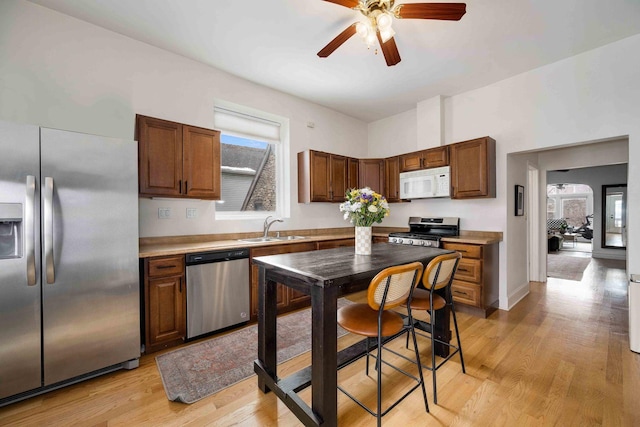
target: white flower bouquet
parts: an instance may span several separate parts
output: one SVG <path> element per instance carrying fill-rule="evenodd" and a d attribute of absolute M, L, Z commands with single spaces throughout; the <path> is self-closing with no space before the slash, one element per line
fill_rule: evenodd
<path fill-rule="evenodd" d="M 347 200 L 339 205 L 340 212 L 344 212 L 344 219 L 348 220 L 356 226 L 363 227 L 371 227 L 373 223 L 380 223 L 384 217 L 388 216 L 390 211 L 388 203 L 384 196 L 375 192 L 368 187 L 363 188 L 347 190 L 345 196 Z"/>

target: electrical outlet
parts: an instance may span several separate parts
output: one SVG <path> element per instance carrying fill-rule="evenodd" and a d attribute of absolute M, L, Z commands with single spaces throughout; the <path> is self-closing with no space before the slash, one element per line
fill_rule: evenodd
<path fill-rule="evenodd" d="M 161 219 L 169 219 L 171 216 L 171 209 L 169 208 L 158 208 L 158 218 Z"/>
<path fill-rule="evenodd" d="M 197 217 L 197 209 L 195 208 L 186 208 L 186 218 L 188 219 L 192 219 Z"/>

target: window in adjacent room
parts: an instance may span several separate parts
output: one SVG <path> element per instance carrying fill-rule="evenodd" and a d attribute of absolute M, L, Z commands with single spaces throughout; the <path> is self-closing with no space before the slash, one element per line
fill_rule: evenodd
<path fill-rule="evenodd" d="M 221 132 L 221 200 L 216 203 L 216 219 L 230 219 L 262 217 L 267 215 L 288 216 L 288 205 L 284 198 L 286 182 L 288 182 L 288 171 L 285 165 L 287 161 L 288 121 L 270 114 L 225 103 L 216 106 L 214 112 L 214 127 Z"/>

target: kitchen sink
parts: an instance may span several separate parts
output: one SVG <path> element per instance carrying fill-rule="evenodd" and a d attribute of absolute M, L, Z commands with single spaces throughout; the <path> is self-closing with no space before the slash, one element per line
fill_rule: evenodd
<path fill-rule="evenodd" d="M 238 239 L 238 241 L 248 243 L 259 243 L 266 242 L 283 241 L 287 241 L 305 239 L 305 236 L 284 236 L 280 237 L 261 237 L 241 239 Z"/>
<path fill-rule="evenodd" d="M 270 242 L 273 241 L 280 241 L 281 239 L 274 237 L 258 237 L 254 238 L 239 239 L 237 240 L 241 242 L 252 243 Z"/>

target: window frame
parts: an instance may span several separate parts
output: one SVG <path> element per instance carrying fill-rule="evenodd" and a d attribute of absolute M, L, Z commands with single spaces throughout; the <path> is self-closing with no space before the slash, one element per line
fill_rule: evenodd
<path fill-rule="evenodd" d="M 280 125 L 280 139 L 278 143 L 272 140 L 264 140 L 257 137 L 244 135 L 216 127 L 214 114 L 214 128 L 223 134 L 251 139 L 271 144 L 276 160 L 276 211 L 219 211 L 214 208 L 214 220 L 241 220 L 264 219 L 269 216 L 277 216 L 283 218 L 290 218 L 290 197 L 285 196 L 290 193 L 290 184 L 291 180 L 289 146 L 289 133 L 290 126 L 288 118 L 269 113 L 263 111 L 222 100 L 214 100 L 214 111 L 216 107 L 246 116 L 277 123 Z M 217 200 L 216 204 L 221 203 Z"/>

